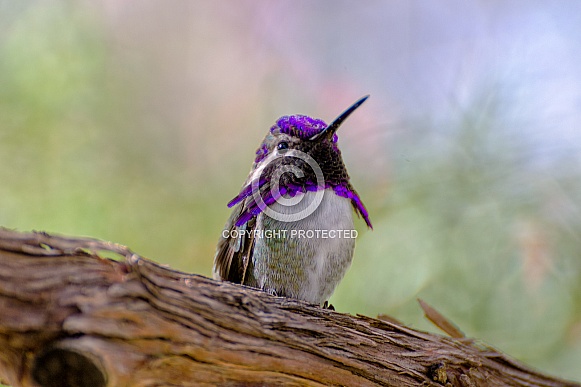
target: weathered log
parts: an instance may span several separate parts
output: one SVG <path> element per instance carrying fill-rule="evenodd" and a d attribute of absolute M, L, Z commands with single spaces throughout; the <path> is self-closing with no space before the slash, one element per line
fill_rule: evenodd
<path fill-rule="evenodd" d="M 120 245 L 83 238 L 66 238 L 40 233 L 20 233 L 0 228 L 0 380 L 15 386 L 151 386 L 156 385 L 207 386 L 324 386 L 580 386 L 574 383 L 547 376 L 531 369 L 489 347 L 464 338 L 450 338 L 411 329 L 394 322 L 339 313 L 296 300 L 275 297 L 254 289 L 176 271 L 143 258 Z M 118 260 L 99 256 L 118 256 Z"/>

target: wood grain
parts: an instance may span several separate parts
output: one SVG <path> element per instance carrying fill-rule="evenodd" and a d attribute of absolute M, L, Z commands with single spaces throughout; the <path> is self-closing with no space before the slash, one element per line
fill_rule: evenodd
<path fill-rule="evenodd" d="M 296 300 L 274 297 L 254 289 L 176 271 L 143 258 L 123 246 L 86 238 L 68 238 L 40 233 L 22 233 L 0 228 L 0 377 L 5 383 L 18 386 L 323 386 L 580 386 L 536 372 L 491 348 L 465 338 L 450 338 L 414 330 L 395 322 L 339 313 Z"/>

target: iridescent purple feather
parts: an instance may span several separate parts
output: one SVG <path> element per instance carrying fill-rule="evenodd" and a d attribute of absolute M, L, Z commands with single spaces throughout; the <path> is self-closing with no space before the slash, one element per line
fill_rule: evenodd
<path fill-rule="evenodd" d="M 253 189 L 256 189 L 257 195 L 261 195 L 264 205 L 268 206 L 274 203 L 277 199 L 286 194 L 293 197 L 299 193 L 313 192 L 322 189 L 332 188 L 337 195 L 343 197 L 350 199 L 355 210 L 365 221 L 368 226 L 372 228 L 366 209 L 356 192 L 352 191 L 346 185 L 332 185 L 327 183 L 324 188 L 318 186 L 313 182 L 309 181 L 303 186 L 292 185 L 284 187 L 280 186 L 280 191 L 276 196 L 272 194 L 268 188 L 269 184 L 267 179 L 261 179 L 258 184 L 254 183 L 254 188 L 252 183 L 251 183 L 242 188 L 241 192 L 228 203 L 228 207 L 232 207 L 247 198 L 253 196 Z M 284 116 L 278 119 L 275 125 L 271 127 L 270 132 L 272 133 L 277 130 L 281 132 L 300 139 L 306 140 L 319 133 L 327 127 L 327 124 L 322 120 L 303 115 L 293 115 L 289 116 Z M 259 205 L 253 197 L 244 210 L 235 222 L 236 226 L 240 227 L 263 211 L 263 205 Z M 256 152 L 255 164 L 267 157 L 268 153 L 268 146 L 263 142 Z M 332 138 L 332 143 L 336 145 L 338 138 L 335 133 Z"/>

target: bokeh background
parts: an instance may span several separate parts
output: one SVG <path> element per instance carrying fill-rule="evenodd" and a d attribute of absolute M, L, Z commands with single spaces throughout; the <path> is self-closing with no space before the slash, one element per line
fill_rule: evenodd
<path fill-rule="evenodd" d="M 369 232 L 361 219 L 356 223 L 360 233 L 353 266 L 331 300 L 338 311 L 371 315 L 388 314 L 416 328 L 435 331 L 423 316 L 415 298 L 425 299 L 468 334 L 544 371 L 581 382 L 581 3 L 573 1 L 340 1 L 336 0 L 146 1 L 60 1 L 0 0 L 0 225 L 11 228 L 96 237 L 125 244 L 145 256 L 189 272 L 211 275 L 214 247 L 229 213 L 226 203 L 239 192 L 263 135 L 280 115 L 302 113 L 330 121 L 356 99 L 369 93 L 371 98 L 339 131 L 341 147 L 353 181 L 370 212 L 374 230 Z"/>

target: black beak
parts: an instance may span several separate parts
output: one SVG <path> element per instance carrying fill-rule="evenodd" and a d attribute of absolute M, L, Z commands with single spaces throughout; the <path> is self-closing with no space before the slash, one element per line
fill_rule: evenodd
<path fill-rule="evenodd" d="M 321 132 L 311 137 L 309 140 L 318 140 L 320 141 L 325 138 L 331 139 L 341 124 L 362 104 L 370 97 L 367 95 L 358 100 L 346 110 L 341 114 L 330 124 Z"/>

